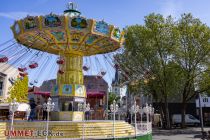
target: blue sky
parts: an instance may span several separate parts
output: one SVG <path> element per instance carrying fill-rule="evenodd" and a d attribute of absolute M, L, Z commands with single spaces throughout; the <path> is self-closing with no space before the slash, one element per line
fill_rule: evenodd
<path fill-rule="evenodd" d="M 73 0 L 71 1 L 77 3 L 79 9 L 83 15 L 89 18 L 94 18 L 98 20 L 103 19 L 109 23 L 113 24 L 122 28 L 128 25 L 138 24 L 142 24 L 145 16 L 152 12 L 159 13 L 165 15 L 172 15 L 175 17 L 179 18 L 180 14 L 186 12 L 191 12 L 194 16 L 199 18 L 208 25 L 210 24 L 210 7 L 209 9 L 210 1 L 208 0 L 201 0 L 203 1 L 195 0 Z M 66 3 L 70 0 L 1 0 L 0 9 L 0 43 L 12 38 L 12 34 L 10 30 L 10 27 L 13 23 L 15 19 L 19 19 L 24 17 L 27 15 L 32 15 L 47 14 L 51 12 L 61 14 L 66 7 Z"/>
<path fill-rule="evenodd" d="M 209 9 L 210 1 L 208 0 L 201 0 L 203 1 L 197 0 L 73 0 L 71 1 L 77 3 L 79 9 L 82 13 L 82 15 L 88 18 L 93 18 L 99 20 L 103 19 L 107 22 L 121 28 L 131 25 L 136 24 L 144 24 L 144 16 L 148 15 L 148 14 L 153 12 L 163 14 L 164 16 L 171 15 L 177 19 L 179 18 L 182 13 L 192 13 L 196 17 L 200 18 L 202 21 L 208 25 L 210 25 L 210 7 Z M 0 44 L 14 37 L 13 36 L 10 27 L 16 19 L 22 18 L 28 15 L 43 15 L 51 13 L 49 12 L 60 14 L 66 9 L 66 5 L 70 0 L 1 0 L 0 9 Z"/>

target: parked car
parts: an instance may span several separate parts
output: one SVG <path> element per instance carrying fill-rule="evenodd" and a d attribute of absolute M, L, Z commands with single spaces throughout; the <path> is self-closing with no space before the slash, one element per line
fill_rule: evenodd
<path fill-rule="evenodd" d="M 194 126 L 192 125 L 196 126 L 199 126 L 200 124 L 200 120 L 197 119 L 197 118 L 190 114 L 186 114 L 185 117 L 185 121 L 186 125 Z M 182 121 L 180 120 L 182 120 L 181 116 L 182 118 L 181 114 L 174 114 L 172 117 L 172 123 L 173 125 L 180 126 Z"/>

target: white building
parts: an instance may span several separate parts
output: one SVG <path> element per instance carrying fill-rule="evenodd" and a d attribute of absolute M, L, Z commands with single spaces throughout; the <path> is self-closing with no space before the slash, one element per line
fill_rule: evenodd
<path fill-rule="evenodd" d="M 0 102 L 4 102 L 9 96 L 9 89 L 12 85 L 12 84 L 19 74 L 19 73 L 18 69 L 8 64 L 4 63 L 0 63 Z"/>
<path fill-rule="evenodd" d="M 120 102 L 123 96 L 124 97 L 126 95 L 126 91 L 127 87 L 126 85 L 122 87 L 121 85 L 120 87 L 120 71 L 116 68 L 115 76 L 114 81 L 113 79 L 111 86 L 112 84 L 111 92 L 115 94 L 120 97 Z"/>
<path fill-rule="evenodd" d="M 112 91 L 110 92 L 115 93 L 118 97 L 119 95 L 121 99 L 124 95 L 125 97 L 126 91 L 126 86 L 121 87 L 116 85 L 112 85 Z"/>
<path fill-rule="evenodd" d="M 200 101 L 201 107 L 210 107 L 210 97 L 205 96 L 201 96 Z M 199 104 L 199 99 L 200 98 L 196 99 L 196 108 L 200 107 Z"/>

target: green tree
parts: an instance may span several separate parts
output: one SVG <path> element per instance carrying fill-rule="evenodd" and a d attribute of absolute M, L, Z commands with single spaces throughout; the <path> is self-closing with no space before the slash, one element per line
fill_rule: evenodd
<path fill-rule="evenodd" d="M 112 92 L 107 93 L 109 94 L 109 97 L 108 104 L 111 105 L 115 99 L 116 102 L 121 98 L 114 93 Z"/>
<path fill-rule="evenodd" d="M 177 24 L 177 28 L 179 32 L 179 44 L 175 54 L 175 60 L 177 63 L 182 69 L 181 68 L 182 81 L 181 90 L 180 92 L 182 96 L 182 127 L 185 127 L 185 115 L 187 102 L 188 102 L 196 96 L 196 94 L 204 92 L 209 90 L 210 88 L 209 73 L 209 63 L 210 47 L 209 43 L 210 35 L 210 30 L 208 26 L 202 23 L 199 19 L 195 18 L 190 14 L 183 14 L 180 19 L 179 19 Z"/>
<path fill-rule="evenodd" d="M 8 101 L 11 102 L 15 97 L 17 100 L 17 102 L 28 102 L 28 76 L 26 76 L 22 79 L 18 78 L 15 82 L 13 86 L 12 87 L 11 86 L 9 90 L 10 98 L 9 96 Z"/>
<path fill-rule="evenodd" d="M 167 128 L 170 128 L 170 123 L 168 105 L 168 100 L 174 96 L 181 95 L 182 109 L 182 127 L 185 127 L 185 115 L 187 103 L 195 97 L 198 93 L 209 92 L 210 90 L 210 66 L 209 62 L 210 48 L 209 42 L 210 36 L 210 30 L 208 26 L 204 24 L 198 19 L 194 18 L 191 14 L 183 14 L 178 21 L 174 21 L 170 16 L 166 18 L 158 14 L 151 14 L 145 17 L 145 25 L 138 25 L 130 26 L 125 29 L 126 35 L 126 41 L 123 53 L 116 55 L 115 59 L 119 64 L 125 75 L 129 75 L 129 85 L 134 85 L 135 90 L 141 89 L 144 93 L 153 95 L 157 101 L 164 104 L 163 117 L 167 122 Z M 133 82 L 138 84 L 132 84 Z M 136 85 L 140 85 L 137 88 Z"/>
<path fill-rule="evenodd" d="M 151 14 L 145 17 L 145 25 L 138 25 L 130 26 L 125 29 L 126 35 L 125 49 L 123 53 L 115 57 L 116 60 L 120 65 L 123 71 L 128 71 L 129 75 L 129 81 L 138 81 L 138 85 L 139 85 L 138 89 L 145 89 L 142 91 L 155 94 L 159 101 L 164 103 L 164 115 L 162 115 L 167 122 L 166 127 L 170 129 L 170 122 L 168 106 L 168 98 L 174 91 L 175 80 L 175 76 L 173 76 L 172 71 L 175 73 L 176 72 L 172 67 L 178 66 L 172 61 L 173 53 L 177 46 L 178 42 L 177 43 L 178 34 L 174 20 L 170 16 L 166 18 L 159 14 Z M 131 82 L 131 86 L 133 85 Z"/>

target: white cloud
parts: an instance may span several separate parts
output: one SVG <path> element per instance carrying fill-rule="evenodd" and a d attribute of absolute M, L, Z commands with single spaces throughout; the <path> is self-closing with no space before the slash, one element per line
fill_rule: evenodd
<path fill-rule="evenodd" d="M 182 3 L 180 1 L 172 0 L 165 0 L 165 2 L 161 3 L 160 7 L 161 7 L 160 11 L 163 16 L 166 17 L 170 15 L 172 15 L 174 17 L 178 17 L 181 13 L 183 8 L 182 7 Z"/>
<path fill-rule="evenodd" d="M 0 12 L 0 17 L 8 18 L 11 19 L 16 20 L 26 17 L 27 15 L 34 16 L 43 15 L 39 13 L 35 13 L 31 12 L 33 13 L 27 12 Z"/>

